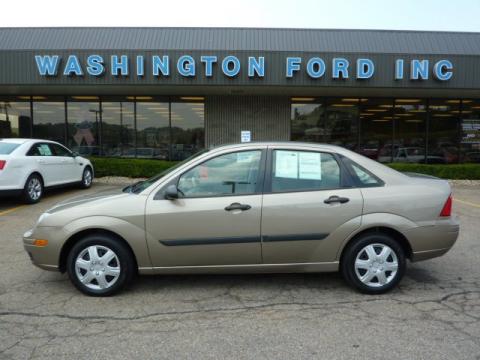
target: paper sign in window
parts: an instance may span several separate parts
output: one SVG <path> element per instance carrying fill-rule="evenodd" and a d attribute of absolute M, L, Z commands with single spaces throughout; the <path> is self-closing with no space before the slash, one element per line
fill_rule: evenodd
<path fill-rule="evenodd" d="M 292 178 L 297 179 L 298 177 L 298 152 L 290 151 L 276 151 L 275 172 L 276 177 L 288 178 Z"/>
<path fill-rule="evenodd" d="M 321 180 L 321 158 L 319 153 L 299 152 L 299 179 L 317 180 Z"/>
<path fill-rule="evenodd" d="M 39 150 L 40 155 L 45 156 L 51 156 L 52 154 L 52 153 L 49 146 L 47 145 L 42 145 L 44 144 L 40 145 Z"/>

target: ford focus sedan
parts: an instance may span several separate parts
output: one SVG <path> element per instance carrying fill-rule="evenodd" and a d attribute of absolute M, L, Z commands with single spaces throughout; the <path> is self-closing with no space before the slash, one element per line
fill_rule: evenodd
<path fill-rule="evenodd" d="M 386 292 L 398 284 L 405 272 L 406 262 L 424 260 L 443 255 L 452 247 L 458 236 L 459 226 L 457 218 L 451 214 L 452 202 L 451 190 L 448 181 L 414 174 L 405 175 L 344 148 L 327 145 L 288 142 L 284 143 L 254 143 L 225 146 L 202 152 L 151 179 L 137 183 L 120 191 L 75 199 L 58 205 L 41 215 L 35 227 L 24 235 L 24 246 L 33 263 L 43 269 L 67 272 L 74 285 L 85 294 L 100 296 L 110 295 L 125 287 L 138 274 L 231 273 L 326 272 L 340 271 L 348 283 L 360 291 L 373 294 Z"/>

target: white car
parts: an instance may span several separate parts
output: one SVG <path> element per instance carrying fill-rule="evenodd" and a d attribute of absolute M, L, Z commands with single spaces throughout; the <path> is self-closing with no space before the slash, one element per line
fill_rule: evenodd
<path fill-rule="evenodd" d="M 78 155 L 57 142 L 37 139 L 26 139 L 10 138 L 8 139 L 0 139 L 0 195 L 22 195 L 25 201 L 30 204 L 38 202 L 43 195 L 45 188 L 78 183 L 83 189 L 91 186 L 94 174 L 93 166 L 89 160 Z"/>

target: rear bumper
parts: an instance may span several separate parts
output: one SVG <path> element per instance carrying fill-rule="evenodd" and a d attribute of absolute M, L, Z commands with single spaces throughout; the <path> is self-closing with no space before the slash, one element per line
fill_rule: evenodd
<path fill-rule="evenodd" d="M 430 259 L 436 257 L 441 256 L 450 250 L 455 243 L 459 235 L 459 223 L 457 215 L 449 218 L 437 220 L 434 224 L 427 226 L 423 226 L 411 229 L 405 232 L 405 234 L 411 245 L 412 249 L 412 261 L 418 261 Z"/>

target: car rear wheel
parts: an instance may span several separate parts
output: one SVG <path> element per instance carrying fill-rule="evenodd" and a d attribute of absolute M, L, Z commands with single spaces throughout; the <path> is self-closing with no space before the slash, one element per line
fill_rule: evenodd
<path fill-rule="evenodd" d="M 88 166 L 84 169 L 82 176 L 81 184 L 81 188 L 86 189 L 91 187 L 93 180 L 93 173 L 92 169 Z"/>
<path fill-rule="evenodd" d="M 129 284 L 136 272 L 135 267 L 135 263 L 131 251 L 120 241 L 116 238 L 112 236 L 101 234 L 96 234 L 87 236 L 76 243 L 69 253 L 67 260 L 67 271 L 70 279 L 77 288 L 84 293 L 91 296 L 109 296 L 119 291 Z"/>
<path fill-rule="evenodd" d="M 39 202 L 43 195 L 44 189 L 42 180 L 40 176 L 36 174 L 32 174 L 27 180 L 23 192 L 23 197 L 26 203 L 33 204 Z"/>
<path fill-rule="evenodd" d="M 406 263 L 404 251 L 400 245 L 391 237 L 385 234 L 377 233 L 370 233 L 362 236 L 357 239 L 351 244 L 347 248 L 342 259 L 341 267 L 342 275 L 348 283 L 363 293 L 374 294 L 379 294 L 387 292 L 396 286 L 400 281 L 405 273 Z"/>

